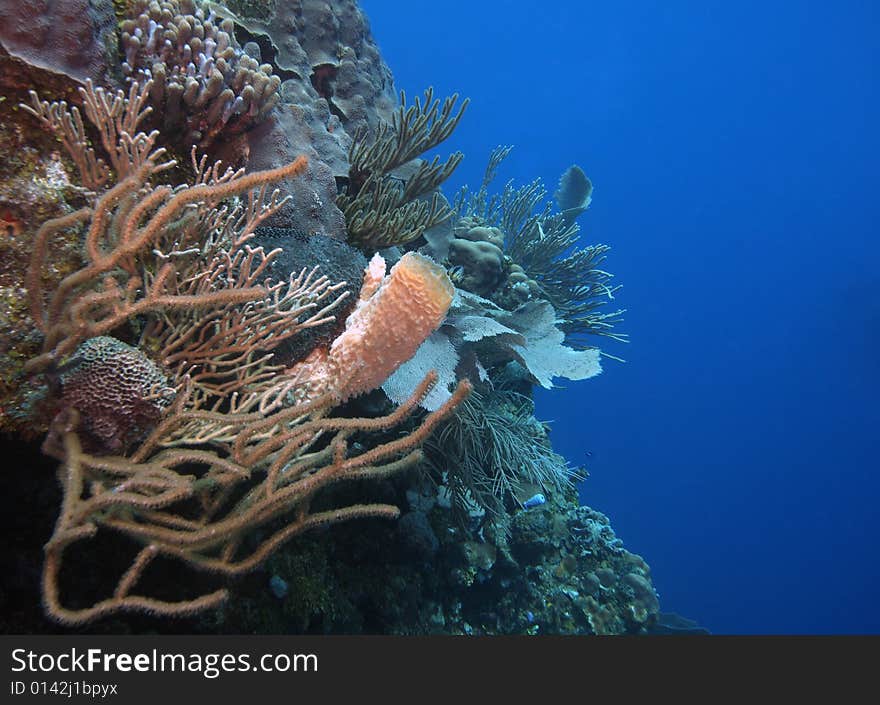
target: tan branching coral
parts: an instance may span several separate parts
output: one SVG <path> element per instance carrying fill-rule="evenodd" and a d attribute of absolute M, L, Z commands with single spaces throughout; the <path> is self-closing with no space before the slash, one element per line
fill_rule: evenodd
<path fill-rule="evenodd" d="M 108 167 L 90 150 L 78 115 L 59 103 L 43 104 L 34 97 L 31 110 L 48 128 L 58 132 L 95 192 L 81 210 L 46 222 L 37 235 L 27 279 L 31 313 L 44 338 L 43 350 L 27 365 L 32 372 L 59 375 L 69 394 L 63 393 L 43 449 L 60 460 L 63 504 L 53 535 L 45 548 L 43 595 L 46 613 L 64 624 L 80 624 L 115 613 L 135 611 L 174 617 L 217 606 L 227 595 L 223 588 L 189 596 L 173 586 L 157 593 L 143 575 L 159 556 L 205 573 L 233 575 L 252 570 L 284 542 L 310 528 L 360 517 L 395 517 L 398 510 L 392 505 L 369 503 L 313 508 L 315 495 L 342 481 L 386 477 L 421 461 L 420 444 L 470 391 L 463 383 L 447 404 L 405 435 L 365 445 L 366 435 L 391 432 L 407 419 L 437 379 L 430 373 L 406 403 L 381 418 L 333 418 L 332 411 L 347 397 L 380 384 L 410 346 L 413 351 L 441 321 L 451 300 L 451 286 L 443 270 L 417 255 L 407 256 L 386 280 L 381 258 L 368 268 L 359 304 L 329 357 L 340 384 L 312 383 L 301 371 L 272 364 L 273 348 L 294 335 L 329 321 L 346 293 L 313 268 L 272 283 L 265 272 L 280 251 L 251 246 L 254 229 L 283 203 L 269 185 L 303 172 L 304 158 L 276 169 L 246 174 L 193 158 L 195 183 L 176 187 L 157 183 L 173 164 L 155 144 L 155 134 L 134 133 L 148 86 L 112 96 L 90 84 L 82 90 L 88 117 L 105 136 Z M 137 548 L 108 597 L 67 593 L 65 577 L 77 568 L 77 551 L 92 551 L 107 534 L 128 539 Z M 138 373 L 113 383 L 126 411 L 138 409 L 134 439 L 125 427 L 104 428 L 106 410 L 81 388 L 117 364 L 137 368 Z M 48 293 L 41 284 L 53 236 L 68 228 L 83 228 L 85 263 Z M 123 334 L 140 338 L 136 349 L 106 336 Z M 295 382 L 316 393 L 280 395 Z"/>
<path fill-rule="evenodd" d="M 36 116 L 45 127 L 56 134 L 79 171 L 82 186 L 93 192 L 105 186 L 112 173 L 119 182 L 141 166 L 150 155 L 155 162 L 165 154 L 154 148 L 158 132 L 143 133 L 139 131 L 141 124 L 152 112 L 152 108 L 146 105 L 152 83 L 132 84 L 127 96 L 122 92 L 110 93 L 101 89 L 95 89 L 89 79 L 80 92 L 86 117 L 99 133 L 104 154 L 111 160 L 109 166 L 90 145 L 80 110 L 75 105 L 69 108 L 64 101 L 50 103 L 39 99 L 35 91 L 30 91 L 31 105 L 21 105 L 23 109 Z"/>
<path fill-rule="evenodd" d="M 229 595 L 225 589 L 172 601 L 132 593 L 148 566 L 158 557 L 176 560 L 191 569 L 223 575 L 237 575 L 253 570 L 286 541 L 312 528 L 363 517 L 395 518 L 399 511 L 394 505 L 370 503 L 310 511 L 311 501 L 320 490 L 343 481 L 385 478 L 421 462 L 419 446 L 470 390 L 464 383 L 451 400 L 409 434 L 364 451 L 348 442 L 353 434 L 386 431 L 399 426 L 437 379 L 429 375 L 406 405 L 381 418 L 326 418 L 326 414 L 339 400 L 334 394 L 266 415 L 257 412 L 237 414 L 190 410 L 186 393 L 181 395 L 166 418 L 131 457 L 89 455 L 82 450 L 76 430 L 76 413 L 68 415 L 55 435 L 64 464 L 60 474 L 65 500 L 51 540 L 47 543 L 43 577 L 43 597 L 47 613 L 64 624 L 75 625 L 120 612 L 145 612 L 160 616 L 187 615 L 220 605 Z M 66 555 L 73 545 L 94 538 L 102 530 L 122 534 L 139 546 L 111 595 L 82 608 L 65 607 L 61 587 Z M 200 436 L 179 437 L 179 430 L 207 425 L 226 428 L 226 441 L 215 440 L 207 451 Z M 264 527 L 260 540 L 251 539 L 254 529 Z"/>
<path fill-rule="evenodd" d="M 141 83 L 151 79 L 150 100 L 157 110 L 163 132 L 185 147 L 195 144 L 206 150 L 222 130 L 225 135 L 236 134 L 251 128 L 266 117 L 277 102 L 281 79 L 272 73 L 272 67 L 244 53 L 235 38 L 233 23 L 228 19 L 219 20 L 211 9 L 207 14 L 198 0 L 134 0 L 127 11 L 128 17 L 120 23 L 120 42 L 126 59 L 122 67 L 129 78 Z"/>
<path fill-rule="evenodd" d="M 423 200 L 451 175 L 464 156 L 458 151 L 443 162 L 436 155 L 431 162 L 421 161 L 414 166 L 411 173 L 401 177 L 391 175 L 394 171 L 410 162 L 449 137 L 460 121 L 469 101 L 465 99 L 455 113 L 458 94 L 447 98 L 442 103 L 433 97 L 433 89 L 429 88 L 421 99 L 416 98 L 415 104 L 407 108 L 405 94 L 401 91 L 401 102 L 390 123 L 382 123 L 372 138 L 365 133 L 353 142 L 349 153 L 350 167 L 347 190 L 337 198 L 337 203 L 346 217 L 349 241 L 368 251 L 414 241 L 427 229 L 446 220 L 453 213 L 436 192 L 427 200 Z"/>
<path fill-rule="evenodd" d="M 267 194 L 269 184 L 302 173 L 306 166 L 305 157 L 273 170 L 249 174 L 207 166 L 206 160 L 194 161 L 196 183 L 180 187 L 152 186 L 150 180 L 174 165 L 175 161 L 163 161 L 165 149 L 155 147 L 156 133 L 130 133 L 148 87 L 134 87 L 128 99 L 121 92 L 111 99 L 106 92 L 89 84 L 82 91 L 85 104 L 96 106 L 86 115 L 118 143 L 107 150 L 120 181 L 95 197 L 93 205 L 45 223 L 38 232 L 26 280 L 32 317 L 44 336 L 43 354 L 31 361 L 28 368 L 36 372 L 60 361 L 86 339 L 104 335 L 138 315 L 161 313 L 176 310 L 204 313 L 210 306 L 216 317 L 218 309 L 253 304 L 239 314 L 237 323 L 226 317 L 223 325 L 247 328 L 247 319 L 269 311 L 276 320 L 274 327 L 261 327 L 260 337 L 295 334 L 289 322 L 316 305 L 331 289 L 328 282 L 301 279 L 268 287 L 259 279 L 273 253 L 247 245 L 255 228 L 281 205 L 277 193 Z M 85 225 L 86 266 L 68 275 L 50 295 L 42 289 L 41 276 L 51 238 L 64 229 Z M 86 145 L 85 140 L 64 139 L 88 183 L 94 186 L 107 182 L 108 167 Z M 76 111 L 67 112 L 65 104 L 40 104 L 35 95 L 33 111 L 48 127 L 69 134 L 67 126 L 81 124 Z M 247 202 L 218 208 L 220 202 L 247 192 Z M 327 314 L 327 308 L 300 324 L 313 326 Z M 242 339 L 242 344 L 259 349 L 252 339 Z"/>

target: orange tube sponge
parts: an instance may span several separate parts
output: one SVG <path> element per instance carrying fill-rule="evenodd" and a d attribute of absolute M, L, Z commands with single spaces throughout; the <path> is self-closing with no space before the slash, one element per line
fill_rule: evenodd
<path fill-rule="evenodd" d="M 454 289 L 444 269 L 427 257 L 411 252 L 405 254 L 385 276 L 385 261 L 376 253 L 367 268 L 359 302 L 347 319 L 345 330 L 334 341 L 329 350 L 319 349 L 287 371 L 303 381 L 303 386 L 295 392 L 296 396 L 310 398 L 331 391 L 346 399 L 377 388 L 402 364 L 411 358 L 422 343 L 443 321 L 452 301 Z"/>

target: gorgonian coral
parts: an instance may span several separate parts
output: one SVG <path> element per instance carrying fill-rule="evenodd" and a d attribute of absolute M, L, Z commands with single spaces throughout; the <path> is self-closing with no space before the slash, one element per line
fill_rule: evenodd
<path fill-rule="evenodd" d="M 273 362 L 274 348 L 302 331 L 331 321 L 348 292 L 312 267 L 275 283 L 265 273 L 281 250 L 252 246 L 255 229 L 283 203 L 269 185 L 304 172 L 304 157 L 276 169 L 246 174 L 193 158 L 194 183 L 174 186 L 161 182 L 173 164 L 155 144 L 157 133 L 132 132 L 139 123 L 149 83 L 112 96 L 88 83 L 81 95 L 114 167 L 112 173 L 83 140 L 80 115 L 60 103 L 41 103 L 34 93 L 28 110 L 62 138 L 86 180 L 97 188 L 81 210 L 45 222 L 37 234 L 27 280 L 31 314 L 44 339 L 41 353 L 27 363 L 32 373 L 61 374 L 62 390 L 44 450 L 61 461 L 62 508 L 52 537 L 46 545 L 42 584 L 46 612 L 61 623 L 78 624 L 119 612 L 136 611 L 168 616 L 188 614 L 220 604 L 227 596 L 225 588 L 188 592 L 177 581 L 154 590 L 143 574 L 159 557 L 210 574 L 237 575 L 254 569 L 286 541 L 308 529 L 360 517 L 397 517 L 398 508 L 384 503 L 313 504 L 316 494 L 342 481 L 386 477 L 421 462 L 420 444 L 470 391 L 464 382 L 442 408 L 394 440 L 364 442 L 367 436 L 399 429 L 436 381 L 429 373 L 396 411 L 378 418 L 335 418 L 332 413 L 342 400 L 378 385 L 442 321 L 451 300 L 451 286 L 443 271 L 414 254 L 385 277 L 381 257 L 368 267 L 357 306 L 330 349 L 320 375 L 298 364 L 288 370 Z M 63 230 L 83 229 L 84 265 L 46 292 L 41 276 L 51 256 L 50 241 Z M 117 542 L 109 553 L 107 572 L 118 567 L 120 575 L 101 586 L 109 595 L 81 594 L 68 581 L 85 552 L 99 550 L 105 537 Z M 111 334 L 137 338 L 137 349 L 117 341 Z M 105 400 L 121 406 L 113 424 Z"/>
<path fill-rule="evenodd" d="M 482 393 L 473 392 L 439 428 L 426 445 L 426 454 L 435 470 L 446 475 L 446 484 L 452 496 L 453 506 L 463 515 L 468 502 L 473 502 L 497 519 L 505 514 L 505 506 L 518 506 L 538 488 L 561 493 L 583 479 L 582 469 L 570 467 L 564 458 L 553 452 L 547 434 L 547 427 L 533 417 L 534 403 L 527 397 L 516 392 L 487 386 Z"/>
<path fill-rule="evenodd" d="M 448 219 L 452 214 L 436 189 L 454 172 L 464 155 L 457 151 L 443 163 L 436 155 L 431 162 L 417 160 L 420 155 L 435 147 L 450 136 L 460 121 L 469 102 L 466 98 L 455 113 L 457 93 L 440 102 L 429 87 L 421 99 L 417 97 L 413 106 L 407 107 L 405 94 L 401 91 L 400 104 L 391 121 L 381 123 L 373 136 L 364 131 L 353 142 L 349 153 L 350 169 L 346 187 L 337 199 L 337 204 L 345 215 L 349 242 L 367 251 L 409 243 L 420 237 L 424 231 Z M 394 172 L 405 165 L 411 166 L 410 172 L 402 176 Z"/>
<path fill-rule="evenodd" d="M 609 246 L 602 244 L 579 247 L 580 226 L 574 220 L 589 207 L 593 185 L 576 164 L 562 175 L 555 196 L 557 212 L 549 202 L 542 205 L 547 193 L 540 178 L 517 189 L 509 181 L 500 194 L 489 194 L 489 187 L 500 164 L 510 152 L 510 147 L 497 147 L 491 154 L 480 188 L 472 194 L 464 187 L 455 199 L 455 209 L 461 221 L 499 229 L 503 233 L 506 277 L 497 278 L 491 292 L 473 290 L 487 296 L 504 308 L 511 310 L 528 301 L 543 299 L 550 302 L 558 315 L 560 328 L 566 333 L 568 342 L 578 347 L 591 348 L 587 336 L 602 336 L 623 343 L 629 338 L 615 329 L 623 314 L 622 310 L 607 312 L 603 308 L 621 286 L 612 283 L 613 275 L 602 268 Z M 466 277 L 480 279 L 476 275 L 465 272 Z"/>

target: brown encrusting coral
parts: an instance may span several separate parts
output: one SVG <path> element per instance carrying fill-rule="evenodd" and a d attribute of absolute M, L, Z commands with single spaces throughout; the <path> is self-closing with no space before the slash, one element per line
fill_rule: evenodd
<path fill-rule="evenodd" d="M 283 193 L 292 197 L 273 218 L 270 224 L 310 234 L 316 232 L 341 240 L 347 240 L 346 221 L 335 202 L 339 186 L 349 174 L 349 152 L 354 136 L 372 135 L 381 123 L 391 121 L 397 99 L 391 72 L 379 53 L 366 18 L 356 0 L 294 0 L 290 2 L 252 2 L 248 0 L 234 0 L 210 4 L 220 18 L 232 20 L 247 52 L 258 52 L 282 80 L 279 90 L 280 101 L 268 119 L 217 151 L 216 157 L 229 161 L 243 159 L 251 169 L 273 168 L 300 154 L 309 157 L 309 171 L 304 178 L 281 186 Z"/>
<path fill-rule="evenodd" d="M 0 4 L 0 88 L 7 89 L 15 84 L 33 86 L 35 76 L 56 77 L 59 81 L 82 82 L 88 79 L 105 83 L 116 73 L 116 56 L 117 40 L 113 4 L 108 0 L 7 0 Z"/>
<path fill-rule="evenodd" d="M 229 0 L 225 4 L 215 3 L 211 5 L 221 16 L 233 18 L 240 31 L 264 49 L 264 59 L 272 62 L 278 73 L 284 77 L 286 88 L 306 113 L 313 113 L 322 102 L 350 135 L 374 131 L 381 120 L 390 120 L 396 100 L 391 71 L 383 60 L 370 31 L 369 22 L 356 0 L 306 0 L 276 1 Z"/>

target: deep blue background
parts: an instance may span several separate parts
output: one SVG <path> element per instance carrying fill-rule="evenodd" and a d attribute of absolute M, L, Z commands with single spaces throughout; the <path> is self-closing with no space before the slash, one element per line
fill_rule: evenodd
<path fill-rule="evenodd" d="M 568 0 L 549 3 L 460 0 L 362 0 L 376 38 L 399 86 L 411 96 L 432 84 L 441 96 L 457 91 L 473 99 L 463 122 L 442 152 L 460 149 L 468 156 L 450 183 L 478 185 L 489 149 L 500 143 L 516 145 L 497 180 L 543 178 L 551 193 L 562 170 L 576 161 L 595 182 L 593 206 L 581 219 L 583 243 L 604 242 L 613 247 L 606 265 L 625 286 L 616 302 L 628 309 L 625 326 L 633 342 L 607 347 L 628 363 L 607 362 L 602 376 L 539 395 L 538 416 L 554 419 L 553 445 L 574 463 L 587 462 L 591 475 L 582 488 L 582 501 L 609 515 L 620 538 L 650 563 L 663 610 L 680 612 L 718 633 L 880 632 L 878 397 L 880 386 L 880 137 L 880 4 L 869 1 L 721 1 L 607 2 Z"/>

